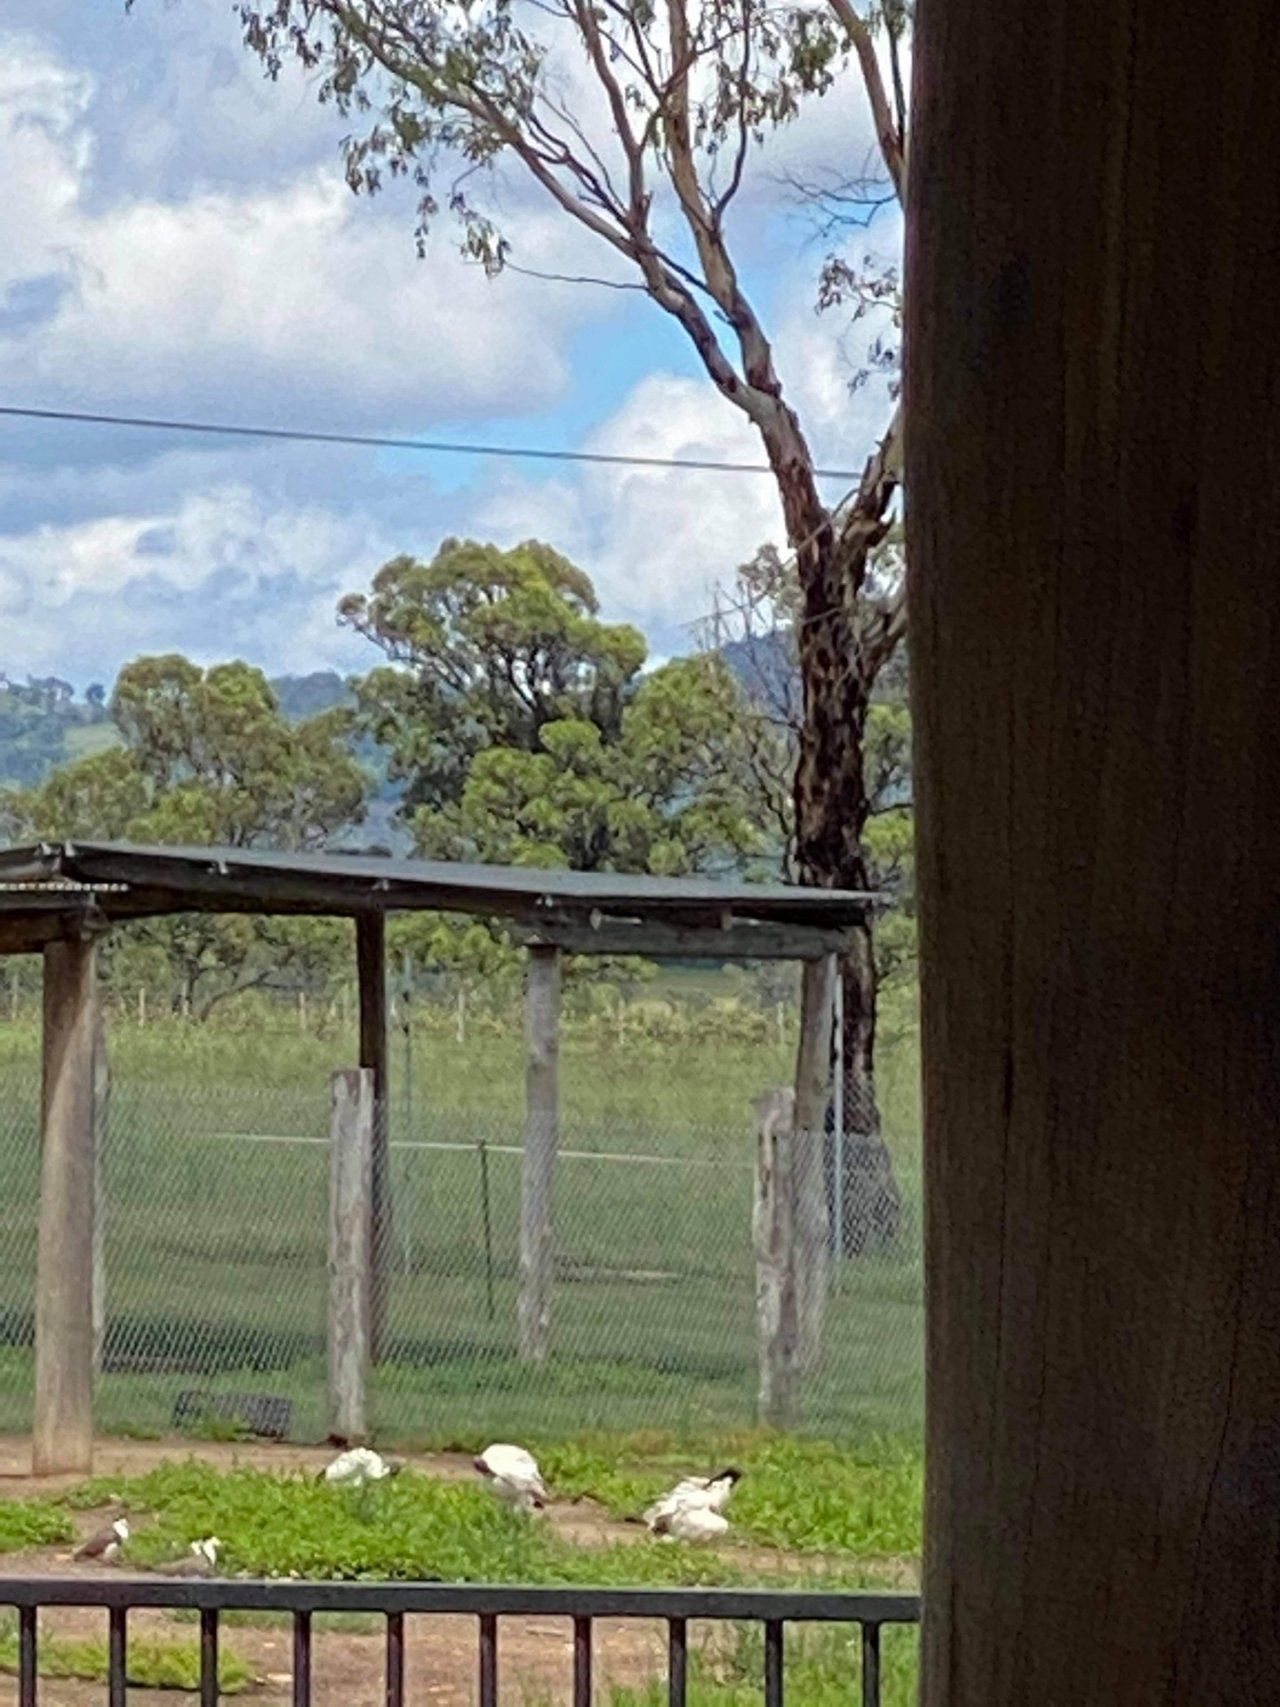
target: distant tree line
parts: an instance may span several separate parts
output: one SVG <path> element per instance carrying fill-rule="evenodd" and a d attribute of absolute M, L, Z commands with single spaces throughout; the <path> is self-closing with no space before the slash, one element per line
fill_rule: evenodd
<path fill-rule="evenodd" d="M 370 672 L 345 682 L 329 671 L 274 684 L 259 670 L 238 660 L 205 668 L 178 654 L 138 658 L 96 702 L 112 731 L 111 743 L 0 794 L 0 822 L 9 841 L 80 836 L 155 844 L 211 844 L 250 849 L 377 848 L 384 836 L 368 822 L 371 801 L 391 795 L 396 833 L 421 856 L 597 870 L 778 876 L 792 863 L 788 775 L 794 763 L 794 734 L 770 713 L 742 660 L 707 651 L 646 670 L 648 645 L 637 628 L 603 621 L 591 577 L 548 546 L 531 540 L 512 550 L 450 538 L 427 562 L 403 555 L 384 565 L 368 589 L 342 599 L 338 617 L 382 655 Z M 194 915 L 116 933 L 117 974 L 153 989 L 175 1008 L 201 1018 L 240 991 L 322 989 L 345 972 L 349 950 L 344 927 L 323 921 L 230 919 Z M 469 921 L 420 919 L 401 923 L 395 942 L 424 970 L 449 971 L 465 981 L 497 977 L 513 960 L 502 931 Z M 899 786 L 906 755 L 905 706 L 886 706 L 867 748 L 879 792 Z M 910 817 L 899 812 L 881 850 L 886 881 L 902 884 Z M 593 965 L 578 975 L 606 977 L 622 969 Z M 54 703 L 76 705 L 69 687 Z"/>

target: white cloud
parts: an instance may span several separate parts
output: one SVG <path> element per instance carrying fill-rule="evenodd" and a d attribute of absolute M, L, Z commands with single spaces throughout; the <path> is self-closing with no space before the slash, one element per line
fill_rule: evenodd
<path fill-rule="evenodd" d="M 668 627 L 692 620 L 706 609 L 710 588 L 780 527 L 774 484 L 768 476 L 639 468 L 587 467 L 573 478 L 536 484 L 508 475 L 478 513 L 478 530 L 506 542 L 533 535 L 545 538 L 579 562 L 593 577 L 610 616 L 646 627 Z M 661 457 L 759 462 L 762 453 L 749 424 L 702 381 L 657 373 L 644 379 L 589 442 L 590 450 Z"/>
<path fill-rule="evenodd" d="M 564 338 L 589 315 L 611 313 L 614 302 L 511 276 L 490 284 L 442 232 L 427 266 L 416 259 L 403 206 L 385 209 L 353 198 L 335 168 L 314 169 L 269 188 L 205 190 L 177 200 L 137 199 L 92 209 L 88 192 L 94 144 L 85 124 L 92 88 L 44 50 L 21 38 L 0 43 L 0 141 L 20 192 L 0 227 L 7 263 L 0 284 L 57 276 L 64 293 L 36 331 L 23 325 L 0 338 L 10 384 L 27 383 L 37 395 L 121 408 L 170 400 L 304 413 L 420 424 L 547 407 L 567 382 Z M 514 241 L 542 267 L 574 271 L 576 233 L 551 210 L 523 207 L 512 212 Z"/>
<path fill-rule="evenodd" d="M 0 293 L 21 280 L 38 278 L 67 266 L 65 243 L 91 156 L 91 140 L 81 124 L 92 84 L 27 37 L 0 38 L 0 135 L 5 163 L 5 194 L 0 200 Z"/>
<path fill-rule="evenodd" d="M 0 349 L 10 395 L 125 409 L 406 429 L 548 408 L 567 385 L 571 333 L 634 299 L 508 276 L 492 285 L 458 258 L 444 229 L 426 266 L 415 260 L 404 203 L 356 201 L 321 157 L 337 143 L 302 88 L 261 89 L 238 48 L 217 67 L 166 67 L 164 86 L 186 91 L 200 112 L 166 118 L 148 93 L 145 124 L 123 124 L 134 95 L 113 93 L 30 37 L 0 37 L 0 137 L 10 184 L 0 215 Z M 371 660 L 334 626 L 334 601 L 396 550 L 432 551 L 443 532 L 550 539 L 596 577 L 609 616 L 637 621 L 666 653 L 688 643 L 680 628 L 706 611 L 711 587 L 764 541 L 782 538 L 777 496 L 769 477 L 589 467 L 541 482 L 506 469 L 450 495 L 339 453 L 195 443 L 119 464 L 0 467 L 0 500 L 10 508 L 9 534 L 0 536 L 0 665 L 85 677 L 142 651 L 176 647 L 208 659 L 240 652 L 277 669 Z M 857 469 L 888 417 L 882 395 L 869 388 L 850 402 L 838 319 L 812 315 L 813 250 L 790 266 L 775 335 L 780 368 L 820 462 Z M 749 424 L 704 381 L 659 371 L 632 388 L 586 448 L 669 457 L 761 461 L 763 452 Z M 856 95 L 819 103 L 766 147 L 743 210 L 743 252 L 776 256 L 777 170 L 862 155 L 867 120 Z M 496 187 L 518 262 L 556 273 L 604 272 L 603 251 L 521 179 Z M 210 127 L 226 130 L 227 169 L 220 173 Z M 899 225 L 877 223 L 876 247 L 894 249 Z M 292 136 L 301 105 L 310 114 L 304 148 Z M 200 169 L 177 170 L 194 134 Z M 97 134 L 109 107 L 121 135 Z"/>
<path fill-rule="evenodd" d="M 336 629 L 335 608 L 339 593 L 366 580 L 391 548 L 365 514 L 340 515 L 319 505 L 289 506 L 241 486 L 218 486 L 186 494 L 171 507 L 150 513 L 116 514 L 0 537 L 0 664 L 12 671 L 54 670 L 79 676 L 99 670 L 104 658 L 126 659 L 143 652 L 178 648 L 206 663 L 240 652 L 275 669 L 308 669 L 355 659 L 358 647 Z"/>

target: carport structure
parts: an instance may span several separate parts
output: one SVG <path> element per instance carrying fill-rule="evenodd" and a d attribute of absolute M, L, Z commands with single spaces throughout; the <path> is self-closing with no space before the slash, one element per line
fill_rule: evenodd
<path fill-rule="evenodd" d="M 369 1344 L 376 1360 L 385 1341 L 392 1217 L 387 1110 L 386 920 L 389 914 L 423 912 L 459 914 L 503 922 L 528 952 L 526 1108 L 521 1204 L 518 1330 L 521 1355 L 536 1363 L 547 1354 L 552 1259 L 551 1204 L 558 1135 L 558 1049 L 562 956 L 566 953 L 725 960 L 789 959 L 803 962 L 817 989 L 830 989 L 832 964 L 875 900 L 870 894 L 691 878 L 665 878 L 329 854 L 286 854 L 213 847 L 150 847 L 66 841 L 0 851 L 0 952 L 42 954 L 44 972 L 42 1146 L 35 1316 L 36 1382 L 32 1461 L 36 1474 L 91 1468 L 98 1174 L 94 1078 L 101 1023 L 96 962 L 99 943 L 115 924 L 193 912 L 346 918 L 354 922 L 359 993 L 359 1061 L 372 1087 Z M 801 1043 L 799 1078 L 826 1092 L 830 1023 L 820 1003 Z"/>

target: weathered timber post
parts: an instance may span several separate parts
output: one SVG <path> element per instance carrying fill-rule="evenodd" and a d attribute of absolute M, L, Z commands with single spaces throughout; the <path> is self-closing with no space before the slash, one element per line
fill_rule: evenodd
<path fill-rule="evenodd" d="M 1209 8 L 1184 0 L 921 0 L 915 15 L 907 270 L 907 517 L 923 1023 L 928 1397 L 922 1702 L 931 1707 L 1250 1707 L 1280 1702 L 1280 328 L 1280 8 L 1265 0 Z"/>
<path fill-rule="evenodd" d="M 345 1440 L 360 1441 L 367 1436 L 367 1382 L 370 1359 L 370 1326 L 372 1282 L 372 1183 L 376 1098 L 374 1076 L 369 1069 L 335 1072 L 330 1083 L 332 1097 L 329 1208 L 328 1291 L 328 1384 L 331 1433 Z"/>
<path fill-rule="evenodd" d="M 526 998 L 527 1047 L 526 1114 L 522 1162 L 519 1260 L 518 1347 L 521 1360 L 543 1363 L 549 1352 L 552 1279 L 554 1256 L 553 1219 L 554 1180 L 559 1133 L 558 1070 L 561 987 L 561 956 L 558 948 L 536 944 L 528 950 Z"/>
<path fill-rule="evenodd" d="M 792 1427 L 798 1420 L 798 1332 L 796 1294 L 794 1147 L 795 1093 L 791 1087 L 765 1092 L 755 1103 L 758 1120 L 758 1145 L 753 1210 L 753 1240 L 756 1269 L 756 1321 L 758 1368 L 758 1421 L 776 1427 Z"/>
<path fill-rule="evenodd" d="M 93 1078 L 94 1168 L 92 1278 L 93 1366 L 95 1379 L 102 1373 L 107 1321 L 106 1230 L 107 1204 L 105 1186 L 105 1165 L 111 1082 L 105 1011 L 105 1004 L 99 998 L 94 1003 L 95 1013 Z"/>
<path fill-rule="evenodd" d="M 94 1082 L 96 982 L 96 940 L 88 933 L 50 943 L 44 950 L 42 1140 L 35 1313 L 35 1394 L 32 1459 L 35 1476 L 91 1472 L 93 1456 L 92 1402 L 94 1362 L 93 1272 L 95 1159 Z"/>
<path fill-rule="evenodd" d="M 372 1292 L 370 1306 L 370 1358 L 376 1364 L 385 1356 L 388 1333 L 389 1294 L 393 1259 L 393 1218 L 389 1142 L 387 973 L 384 916 L 380 913 L 361 914 L 356 920 L 359 1015 L 359 1054 L 361 1067 L 371 1072 L 374 1098 L 371 1189 L 372 1237 Z"/>
<path fill-rule="evenodd" d="M 825 1173 L 826 1123 L 831 1081 L 831 1037 L 835 986 L 839 973 L 835 955 L 804 962 L 801 1005 L 802 1027 L 797 1059 L 792 1171 L 795 1207 L 796 1300 L 800 1373 L 810 1373 L 821 1361 L 830 1270 L 830 1220 Z"/>

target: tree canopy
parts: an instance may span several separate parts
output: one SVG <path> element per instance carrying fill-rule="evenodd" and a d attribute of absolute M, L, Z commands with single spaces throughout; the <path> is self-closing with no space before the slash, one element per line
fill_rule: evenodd
<path fill-rule="evenodd" d="M 6 797 L 5 818 L 11 836 L 94 837 L 150 844 L 214 844 L 238 847 L 317 848 L 361 817 L 367 781 L 349 750 L 345 715 L 334 711 L 294 726 L 285 719 L 263 672 L 238 661 L 205 669 L 173 654 L 138 659 L 121 671 L 111 699 L 111 714 L 123 743 L 57 770 L 38 788 Z M 172 970 L 174 1000 L 203 1010 L 233 991 L 322 974 L 339 948 L 340 934 L 325 922 L 218 918 L 194 915 L 145 926 L 133 938 L 152 961 L 160 950 Z"/>
<path fill-rule="evenodd" d="M 343 599 L 339 617 L 381 650 L 386 661 L 349 684 L 348 704 L 290 723 L 264 674 L 240 661 L 204 668 L 179 655 L 138 658 L 121 672 L 109 704 L 120 744 L 54 771 L 40 787 L 6 794 L 0 805 L 11 838 L 81 836 L 141 842 L 312 850 L 361 822 L 370 780 L 354 755 L 376 749 L 402 793 L 399 815 L 418 852 L 433 857 L 672 874 L 746 867 L 776 851 L 758 807 L 739 682 L 723 659 L 706 655 L 677 659 L 646 673 L 646 643 L 635 628 L 602 622 L 591 577 L 546 545 L 531 541 L 510 550 L 449 538 L 427 562 L 401 555 L 379 570 L 369 590 Z M 341 950 L 341 934 L 322 922 L 191 917 L 146 926 L 130 951 L 170 966 L 175 999 L 202 1012 L 236 990 L 323 978 Z M 500 929 L 426 918 L 395 933 L 421 964 L 495 975 L 508 964 Z"/>
<path fill-rule="evenodd" d="M 512 166 L 593 242 L 605 283 L 640 290 L 682 330 L 711 385 L 758 433 L 774 479 L 802 609 L 796 629 L 803 706 L 792 788 L 795 864 L 805 882 L 860 889 L 868 882 L 863 737 L 874 683 L 906 632 L 905 577 L 880 582 L 871 569 L 891 524 L 901 477 L 903 417 L 896 403 L 854 489 L 836 505 L 825 496 L 807 432 L 784 380 L 765 318 L 748 290 L 731 218 L 769 132 L 793 120 L 806 100 L 828 92 L 851 53 L 869 105 L 886 192 L 901 202 L 907 186 L 907 111 L 898 50 L 910 15 L 907 0 L 887 0 L 859 9 L 853 0 L 817 0 L 775 8 L 756 0 L 555 0 L 529 7 L 486 0 L 239 0 L 246 42 L 273 78 L 293 60 L 348 123 L 345 170 L 353 190 L 373 195 L 391 178 L 407 179 L 419 190 L 419 240 L 444 207 L 460 221 L 464 249 L 493 273 L 514 262 L 493 169 Z M 846 1049 L 861 1099 L 873 1106 L 875 970 L 869 926 L 857 931 L 844 965 Z M 888 78 L 874 38 L 883 29 Z"/>
<path fill-rule="evenodd" d="M 341 617 L 383 650 L 389 662 L 355 683 L 358 724 L 388 753 L 391 775 L 404 786 L 403 817 L 423 855 L 512 863 L 674 873 L 735 865 L 763 846 L 739 739 L 740 688 L 721 659 L 679 659 L 645 675 L 646 643 L 637 629 L 601 622 L 592 579 L 546 545 L 531 540 L 511 550 L 448 538 L 429 562 L 397 557 L 377 573 L 371 591 L 342 600 Z"/>

